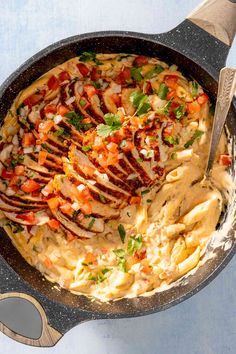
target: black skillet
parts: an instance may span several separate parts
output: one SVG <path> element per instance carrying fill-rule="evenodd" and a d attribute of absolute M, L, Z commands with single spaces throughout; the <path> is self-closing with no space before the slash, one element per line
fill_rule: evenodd
<path fill-rule="evenodd" d="M 133 53 L 159 57 L 165 61 L 177 64 L 186 75 L 194 77 L 208 92 L 213 100 L 216 96 L 219 71 L 224 65 L 236 31 L 236 0 L 207 0 L 200 7 L 177 27 L 166 33 L 154 35 L 138 33 L 110 31 L 85 34 L 71 37 L 56 43 L 36 54 L 11 75 L 2 85 L 0 89 L 0 117 L 3 119 L 16 95 L 45 72 L 84 51 L 93 51 L 103 53 Z M 47 281 L 43 279 L 39 272 L 28 265 L 12 245 L 2 229 L 0 240 L 0 300 L 15 297 L 20 297 L 28 300 L 35 305 L 42 317 L 42 332 L 40 338 L 32 339 L 16 334 L 0 321 L 0 329 L 9 336 L 20 342 L 35 346 L 52 346 L 71 328 L 84 321 L 93 319 L 116 318 L 140 316 L 160 311 L 179 303 L 196 293 L 210 282 L 226 265 L 235 253 L 236 245 L 234 234 L 235 227 L 232 222 L 231 229 L 228 234 L 228 248 L 217 248 L 215 258 L 211 259 L 206 263 L 194 274 L 189 276 L 187 281 L 170 289 L 153 295 L 149 297 L 140 297 L 132 299 L 124 299 L 111 303 L 102 303 L 91 300 L 83 296 L 76 296 L 64 290 L 58 291 Z M 228 116 L 227 125 L 231 135 L 236 137 L 236 104 L 235 99 Z"/>

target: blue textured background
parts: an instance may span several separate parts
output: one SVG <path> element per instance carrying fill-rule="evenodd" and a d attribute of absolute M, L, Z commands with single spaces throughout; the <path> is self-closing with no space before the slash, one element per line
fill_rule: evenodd
<path fill-rule="evenodd" d="M 85 323 L 72 330 L 53 348 L 45 349 L 31 348 L 14 342 L 0 333 L 0 354 L 29 354 L 34 353 L 53 354 L 167 354 L 224 354 L 236 352 L 236 274 L 235 270 L 236 262 L 236 256 L 227 267 L 209 286 L 193 297 L 181 304 L 164 312 L 142 318 L 118 320 L 103 320 Z M 97 0 L 0 0 L 0 83 L 24 61 L 36 52 L 55 41 L 73 35 L 85 32 L 114 29 L 156 33 L 164 32 L 178 24 L 201 1 L 195 0 L 168 0 L 168 2 L 159 0 Z M 227 65 L 236 67 L 236 45 L 231 50 Z"/>

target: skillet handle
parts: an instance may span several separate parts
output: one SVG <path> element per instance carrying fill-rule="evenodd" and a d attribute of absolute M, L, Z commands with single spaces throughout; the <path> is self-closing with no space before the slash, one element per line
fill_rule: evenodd
<path fill-rule="evenodd" d="M 236 0 L 205 0 L 186 18 L 222 42 L 231 47 L 236 33 Z"/>
<path fill-rule="evenodd" d="M 28 338 L 13 331 L 0 321 L 0 331 L 6 335 L 14 340 L 27 345 L 38 347 L 51 347 L 55 345 L 59 341 L 63 335 L 48 324 L 47 317 L 43 308 L 35 298 L 29 295 L 23 293 L 17 292 L 9 292 L 11 293 L 0 294 L 0 301 L 13 298 L 18 298 L 26 300 L 30 302 L 38 311 L 41 317 L 42 322 L 41 333 L 40 337 L 36 339 Z"/>

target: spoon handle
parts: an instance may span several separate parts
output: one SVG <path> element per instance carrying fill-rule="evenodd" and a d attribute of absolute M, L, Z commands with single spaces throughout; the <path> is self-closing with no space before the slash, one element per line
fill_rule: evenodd
<path fill-rule="evenodd" d="M 223 68 L 220 72 L 217 99 L 214 117 L 211 138 L 210 148 L 206 170 L 206 176 L 208 176 L 212 168 L 215 157 L 216 152 L 222 132 L 231 103 L 234 93 L 236 89 L 236 69 L 227 68 Z"/>

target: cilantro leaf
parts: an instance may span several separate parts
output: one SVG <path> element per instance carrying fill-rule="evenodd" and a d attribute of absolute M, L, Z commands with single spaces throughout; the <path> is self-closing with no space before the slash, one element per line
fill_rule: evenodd
<path fill-rule="evenodd" d="M 193 135 L 191 139 L 187 141 L 184 145 L 185 148 L 189 148 L 193 144 L 195 140 L 200 139 L 200 138 L 204 133 L 203 131 L 197 130 L 196 130 Z"/>
<path fill-rule="evenodd" d="M 7 220 L 6 224 L 4 225 L 10 226 L 13 233 L 17 233 L 23 231 L 24 229 L 22 225 L 17 223 L 10 220 Z"/>
<path fill-rule="evenodd" d="M 92 145 L 90 144 L 88 145 L 86 145 L 82 146 L 82 151 L 86 152 L 87 151 L 91 150 L 92 149 Z"/>
<path fill-rule="evenodd" d="M 120 238 L 122 242 L 123 244 L 125 239 L 126 233 L 124 226 L 121 224 L 118 225 L 118 230 L 120 237 Z"/>
<path fill-rule="evenodd" d="M 150 107 L 148 96 L 141 92 L 133 92 L 130 96 L 130 100 L 131 102 L 137 110 L 137 115 L 141 115 L 147 113 Z"/>
<path fill-rule="evenodd" d="M 169 90 L 167 86 L 163 83 L 161 83 L 158 91 L 158 95 L 160 99 L 165 100 L 166 98 L 166 96 Z"/>
<path fill-rule="evenodd" d="M 118 115 L 110 113 L 108 113 L 104 115 L 104 119 L 106 123 L 106 125 L 104 124 L 99 124 L 97 127 L 97 131 L 98 135 L 104 138 L 108 137 L 111 134 L 115 131 L 121 128 L 122 125 L 120 119 Z"/>
<path fill-rule="evenodd" d="M 114 254 L 119 258 L 121 258 L 125 256 L 125 250 L 123 249 L 117 249 L 113 250 Z"/>
<path fill-rule="evenodd" d="M 181 119 L 181 118 L 184 114 L 184 105 L 181 105 L 179 106 L 172 111 L 175 113 L 176 119 L 179 119 L 177 120 Z"/>
<path fill-rule="evenodd" d="M 137 250 L 138 252 L 142 247 L 142 236 L 140 233 L 139 235 L 131 237 L 130 238 L 128 244 L 127 251 L 129 255 L 130 255 L 134 254 Z"/>
<path fill-rule="evenodd" d="M 68 118 L 68 122 L 75 127 L 75 129 L 79 131 L 83 130 L 87 130 L 91 128 L 92 126 L 92 124 L 90 123 L 82 123 L 83 118 L 84 117 L 80 115 L 73 111 L 71 111 L 67 113 L 64 115 Z"/>
<path fill-rule="evenodd" d="M 172 145 L 176 145 L 179 144 L 179 140 L 178 137 L 168 136 L 164 138 L 165 141 Z"/>
<path fill-rule="evenodd" d="M 131 75 L 132 79 L 134 79 L 136 81 L 141 81 L 143 78 L 141 74 L 141 70 L 140 68 L 132 67 L 131 70 Z"/>
<path fill-rule="evenodd" d="M 101 65 L 103 63 L 96 58 L 96 53 L 91 51 L 87 51 L 89 52 L 83 52 L 80 56 L 80 61 L 85 62 L 90 61 L 94 61 L 97 65 Z"/>

